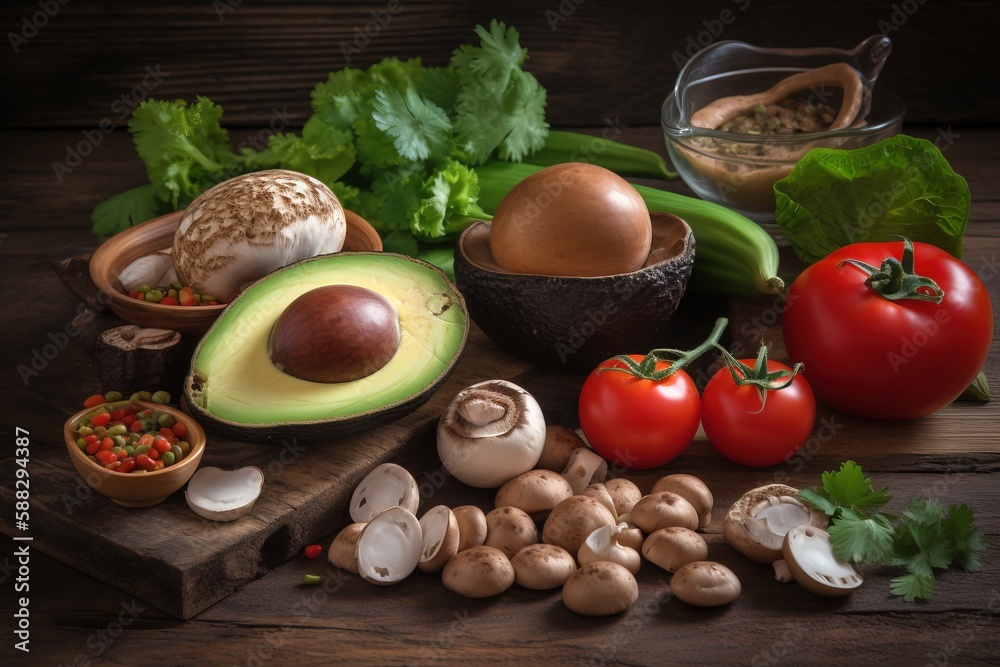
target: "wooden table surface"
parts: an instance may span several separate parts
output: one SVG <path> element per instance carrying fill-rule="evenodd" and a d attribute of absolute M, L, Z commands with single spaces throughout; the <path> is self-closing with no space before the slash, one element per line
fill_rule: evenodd
<path fill-rule="evenodd" d="M 646 491 L 661 474 L 685 471 L 702 477 L 715 492 L 717 518 L 747 489 L 781 478 L 796 486 L 817 484 L 820 473 L 851 457 L 897 497 L 889 509 L 897 509 L 906 498 L 923 495 L 970 504 L 991 543 L 980 574 L 940 573 L 933 601 L 916 604 L 888 595 L 889 568 L 864 568 L 868 582 L 845 600 L 817 598 L 796 585 L 777 585 L 767 567 L 750 564 L 725 543 L 718 520 L 707 528 L 711 557 L 731 567 L 743 581 L 744 594 L 728 608 L 707 610 L 688 607 L 670 596 L 669 575 L 647 562 L 639 573 L 640 598 L 631 610 L 612 618 L 582 618 L 564 609 L 558 592 L 534 592 L 515 586 L 495 599 L 469 600 L 448 592 L 437 576 L 417 573 L 396 587 L 380 588 L 331 569 L 325 562 L 296 557 L 189 620 L 184 622 L 35 550 L 30 557 L 30 655 L 13 651 L 12 614 L 17 601 L 11 587 L 17 575 L 14 541 L 0 551 L 1 610 L 4 664 L 236 665 L 375 664 L 755 664 L 1000 664 L 997 614 L 1000 610 L 1000 559 L 996 545 L 1000 524 L 1000 406 L 995 402 L 986 405 L 956 404 L 920 421 L 897 425 L 865 422 L 823 409 L 810 452 L 788 465 L 765 469 L 742 468 L 719 457 L 701 435 L 683 456 L 662 469 L 627 475 Z M 79 130 L 0 131 L 7 158 L 0 166 L 0 271 L 4 287 L 0 338 L 7 360 L 0 396 L 4 430 L 11 436 L 15 426 L 31 429 L 32 462 L 65 455 L 60 429 L 64 420 L 97 385 L 79 345 L 73 341 L 26 385 L 16 372 L 50 331 L 59 331 L 76 312 L 78 302 L 57 280 L 46 258 L 53 247 L 90 243 L 89 212 L 100 199 L 145 180 L 126 133 L 112 133 L 60 184 L 50 165 L 79 135 Z M 995 302 L 1000 298 L 1000 192 L 994 158 L 1000 151 L 1000 131 L 956 127 L 946 154 L 955 169 L 968 179 L 974 198 L 963 258 L 983 277 Z M 503 361 L 509 376 L 536 393 L 551 422 L 575 425 L 574 402 L 582 377 L 539 370 L 503 356 L 481 334 L 473 333 L 465 365 L 481 354 Z M 422 487 L 422 510 L 437 504 L 492 506 L 492 492 L 471 489 L 443 475 L 427 433 L 409 442 L 401 459 Z M 692 314 L 720 308 L 745 319 L 769 310 L 767 301 L 689 304 Z M 621 139 L 661 150 L 661 136 L 656 128 L 632 128 Z M 738 331 L 733 339 L 780 336 L 780 325 L 763 317 L 759 327 Z M 1000 388 L 1000 356 L 995 339 L 986 370 L 991 385 Z M 323 574 L 322 587 L 301 586 L 305 573 Z M 933 139 L 938 129 L 908 128 L 911 133 Z M 4 470 L 4 486 L 13 487 L 13 470 Z M 122 578 L 145 576 L 141 570 L 119 572 Z M 687 193 L 682 182 L 663 185 Z M 339 527 L 331 524 L 325 546 Z"/>

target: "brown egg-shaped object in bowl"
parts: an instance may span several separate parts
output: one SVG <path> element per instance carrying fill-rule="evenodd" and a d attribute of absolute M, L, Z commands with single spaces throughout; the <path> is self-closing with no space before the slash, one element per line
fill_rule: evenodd
<path fill-rule="evenodd" d="M 670 213 L 650 213 L 652 225 L 651 250 L 643 266 L 634 271 L 606 276 L 578 277 L 512 273 L 501 268 L 491 253 L 489 223 L 477 222 L 468 227 L 458 241 L 454 266 L 458 288 L 465 297 L 471 318 L 498 346 L 516 356 L 541 364 L 573 370 L 589 370 L 605 359 L 620 354 L 646 352 L 662 331 L 675 311 L 686 289 L 694 262 L 695 240 L 689 226 L 680 218 Z"/>
<path fill-rule="evenodd" d="M 228 304 L 198 306 L 175 306 L 136 300 L 122 290 L 118 277 L 127 266 L 141 257 L 170 248 L 184 211 L 180 210 L 148 221 L 116 234 L 101 245 L 91 257 L 89 269 L 91 279 L 112 311 L 126 322 L 143 326 L 175 330 L 183 334 L 203 334 Z M 346 233 L 342 252 L 382 251 L 381 240 L 376 230 L 362 217 L 345 209 Z"/>

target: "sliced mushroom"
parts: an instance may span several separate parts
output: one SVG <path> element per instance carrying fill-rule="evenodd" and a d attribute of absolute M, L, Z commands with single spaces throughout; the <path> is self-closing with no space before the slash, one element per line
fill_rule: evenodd
<path fill-rule="evenodd" d="M 580 495 L 592 497 L 606 507 L 617 520 L 618 514 L 614 501 L 606 487 L 603 483 L 595 483 L 588 486 L 581 491 Z"/>
<path fill-rule="evenodd" d="M 414 515 L 403 507 L 395 506 L 387 509 L 372 518 L 362 530 L 357 545 L 357 563 L 359 574 L 367 581 L 380 585 L 391 585 L 400 582 L 415 570 L 421 557 L 422 543 L 422 536 L 420 523 Z"/>
<path fill-rule="evenodd" d="M 629 530 L 626 524 L 620 524 L 616 526 L 602 526 L 594 530 L 587 538 L 578 553 L 578 560 L 581 566 L 596 562 L 603 561 L 615 562 L 623 566 L 633 575 L 638 573 L 641 563 L 641 558 L 638 551 L 621 543 L 621 536 L 623 531 Z"/>
<path fill-rule="evenodd" d="M 565 469 L 574 450 L 585 446 L 584 442 L 576 432 L 564 426 L 548 425 L 546 429 L 546 434 L 542 454 L 535 466 L 538 469 L 543 469 L 557 472 Z"/>
<path fill-rule="evenodd" d="M 328 559 L 331 565 L 358 575 L 357 552 L 357 543 L 366 523 L 352 523 L 341 530 L 331 543 L 328 553 Z"/>
<path fill-rule="evenodd" d="M 579 448 L 572 451 L 570 459 L 562 473 L 573 489 L 575 494 L 579 494 L 589 485 L 596 482 L 603 482 L 607 475 L 607 461 L 591 450 L 586 448 Z"/>
<path fill-rule="evenodd" d="M 224 470 L 216 467 L 209 466 L 198 469 L 189 481 L 184 495 L 189 508 L 201 517 L 220 522 L 232 521 L 242 517 L 251 510 L 263 487 L 264 475 L 259 468 L 252 466 L 243 467 L 235 470 Z"/>
<path fill-rule="evenodd" d="M 697 529 L 699 521 L 697 512 L 689 502 L 677 494 L 670 492 L 660 492 L 647 495 L 637 502 L 631 512 L 631 521 L 647 535 L 663 528 L 674 526 L 681 526 L 693 530 Z"/>
<path fill-rule="evenodd" d="M 622 477 L 617 477 L 605 481 L 604 485 L 612 499 L 615 506 L 615 512 L 619 517 L 631 511 L 632 507 L 642 498 L 642 494 L 638 487 L 631 481 Z"/>
<path fill-rule="evenodd" d="M 588 564 L 577 570 L 566 582 L 563 588 L 563 601 L 568 609 L 578 614 L 600 616 L 617 614 L 629 608 L 638 598 L 638 585 L 633 575 L 623 566 L 617 563 L 602 561 Z"/>
<path fill-rule="evenodd" d="M 718 563 L 709 561 L 696 561 L 683 566 L 674 574 L 670 584 L 673 594 L 683 602 L 696 606 L 711 607 L 729 604 L 738 598 L 741 592 L 741 582 L 730 569 Z"/>
<path fill-rule="evenodd" d="M 473 385 L 459 392 L 446 409 L 439 422 L 437 433 L 437 449 L 444 467 L 456 478 L 468 485 L 481 488 L 495 488 L 533 468 L 541 454 L 545 439 L 545 425 L 540 406 L 528 392 L 513 383 L 501 380 L 492 380 Z"/>
<path fill-rule="evenodd" d="M 537 529 L 534 522 L 528 514 L 516 507 L 501 507 L 493 510 L 486 515 L 487 533 L 484 545 L 500 549 L 509 559 L 524 547 L 538 542 Z"/>
<path fill-rule="evenodd" d="M 505 483 L 498 491 L 495 500 L 495 507 L 515 507 L 524 511 L 535 521 L 544 521 L 553 507 L 563 500 L 573 495 L 573 490 L 564 478 L 551 470 L 536 469 L 527 472 Z"/>
<path fill-rule="evenodd" d="M 511 560 L 515 575 L 515 582 L 522 587 L 537 590 L 547 590 L 562 586 L 577 569 L 577 564 L 573 557 L 564 549 L 555 545 L 539 543 L 524 547 Z"/>
<path fill-rule="evenodd" d="M 515 577 L 514 570 L 507 556 L 499 550 L 488 546 L 477 546 L 460 552 L 446 564 L 443 571 L 442 580 L 446 588 L 461 595 L 472 598 L 484 598 L 500 594 L 512 585 Z"/>
<path fill-rule="evenodd" d="M 483 545 L 487 534 L 487 526 L 485 513 L 479 507 L 471 505 L 465 505 L 454 508 L 452 512 L 458 523 L 460 537 L 458 551 L 460 552 L 472 547 Z"/>
<path fill-rule="evenodd" d="M 351 499 L 349 510 L 352 520 L 356 522 L 369 522 L 374 516 L 391 507 L 400 506 L 415 514 L 419 505 L 419 493 L 417 484 L 411 474 L 399 465 L 391 463 L 384 463 L 373 469 L 355 489 Z"/>
<path fill-rule="evenodd" d="M 752 489 L 732 505 L 723 524 L 723 531 L 729 545 L 756 563 L 768 564 L 782 558 L 782 547 L 786 533 L 793 527 L 799 525 L 810 525 L 824 529 L 828 522 L 826 515 L 811 508 L 795 498 L 799 490 L 779 483 Z"/>
<path fill-rule="evenodd" d="M 460 535 L 458 522 L 450 509 L 442 504 L 428 510 L 420 519 L 422 538 L 422 547 L 418 568 L 425 572 L 436 572 L 441 570 L 445 565 L 458 551 Z"/>
<path fill-rule="evenodd" d="M 700 478 L 687 474 L 671 474 L 660 479 L 654 484 L 651 493 L 666 491 L 672 492 L 686 499 L 695 509 L 699 517 L 699 528 L 705 528 L 711 521 L 711 513 L 714 501 L 713 495 L 706 484 Z"/>
<path fill-rule="evenodd" d="M 674 573 L 682 567 L 693 562 L 706 560 L 708 556 L 708 547 L 703 537 L 694 531 L 687 528 L 675 526 L 661 529 L 652 533 L 647 537 L 642 546 L 642 553 L 648 560 L 669 572 Z"/>
<path fill-rule="evenodd" d="M 598 527 L 615 525 L 615 521 L 610 511 L 596 500 L 587 496 L 575 495 L 558 504 L 552 511 L 543 526 L 542 535 L 543 542 L 557 545 L 565 549 L 575 558 L 580 548 L 588 536 Z"/>
<path fill-rule="evenodd" d="M 829 540 L 829 534 L 824 530 L 815 526 L 799 525 L 791 528 L 786 534 L 783 545 L 784 560 L 796 582 L 816 594 L 829 597 L 839 597 L 848 595 L 863 583 L 863 578 L 854 570 L 852 566 L 835 555 Z"/>

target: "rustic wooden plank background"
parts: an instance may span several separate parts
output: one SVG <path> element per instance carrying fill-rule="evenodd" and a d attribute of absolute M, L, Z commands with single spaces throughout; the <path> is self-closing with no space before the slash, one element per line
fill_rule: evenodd
<path fill-rule="evenodd" d="M 362 68 L 386 56 L 421 57 L 430 65 L 444 64 L 455 46 L 474 41 L 473 26 L 497 17 L 517 27 L 529 52 L 529 67 L 550 92 L 548 120 L 558 126 L 601 126 L 609 115 L 628 125 L 658 125 L 660 107 L 678 73 L 675 54 L 683 58 L 709 42 L 733 39 L 772 47 L 853 46 L 871 34 L 886 33 L 895 43 L 881 81 L 907 100 L 910 123 L 993 123 L 1000 120 L 1000 90 L 997 86 L 995 28 L 1000 12 L 989 0 L 934 2 L 923 0 L 848 0 L 836 3 L 789 0 L 707 0 L 685 3 L 648 0 L 624 3 L 601 0 L 515 0 L 503 3 L 388 0 L 377 2 L 186 0 L 163 2 L 38 0 L 3 4 L 0 17 L 7 43 L 0 51 L 5 104 L 0 105 L 0 127 L 97 127 L 103 119 L 122 125 L 126 106 L 148 94 L 169 99 L 206 95 L 224 106 L 228 126 L 265 127 L 274 120 L 276 108 L 290 116 L 290 126 L 300 125 L 308 117 L 308 93 L 328 72 L 349 65 Z"/>

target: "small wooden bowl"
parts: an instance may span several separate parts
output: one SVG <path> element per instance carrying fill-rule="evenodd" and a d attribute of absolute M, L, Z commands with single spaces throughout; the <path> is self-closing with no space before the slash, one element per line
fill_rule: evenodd
<path fill-rule="evenodd" d="M 76 433 L 81 422 L 101 408 L 98 406 L 85 409 L 73 415 L 64 425 L 64 434 L 69 455 L 76 469 L 87 484 L 116 503 L 126 507 L 148 507 L 162 502 L 171 494 L 184 486 L 197 469 L 206 445 L 206 436 L 201 426 L 190 416 L 173 407 L 149 402 L 138 401 L 136 405 L 171 414 L 176 421 L 184 424 L 188 431 L 183 439 L 191 445 L 191 451 L 179 462 L 158 471 L 143 473 L 121 473 L 108 470 L 93 461 L 78 447 Z M 111 409 L 129 406 L 130 400 L 104 404 Z"/>
<path fill-rule="evenodd" d="M 112 311 L 127 322 L 143 326 L 175 330 L 183 334 L 203 334 L 228 304 L 212 306 L 173 306 L 141 301 L 131 298 L 122 289 L 118 276 L 131 263 L 140 257 L 172 247 L 174 235 L 184 211 L 178 211 L 151 220 L 121 232 L 103 243 L 93 254 L 89 267 L 91 279 Z M 347 226 L 343 251 L 382 251 L 382 244 L 378 232 L 364 219 L 353 212 L 345 210 Z"/>

